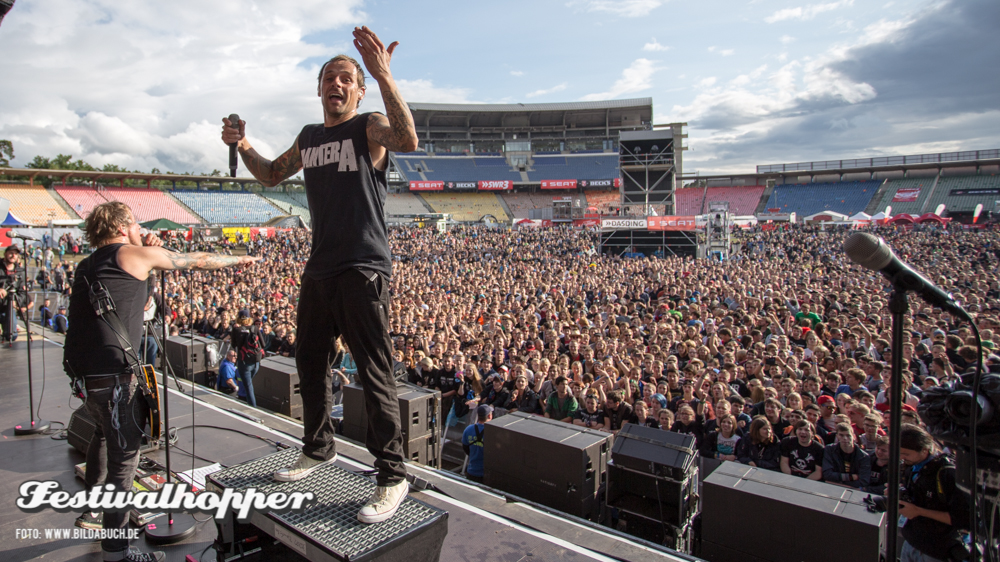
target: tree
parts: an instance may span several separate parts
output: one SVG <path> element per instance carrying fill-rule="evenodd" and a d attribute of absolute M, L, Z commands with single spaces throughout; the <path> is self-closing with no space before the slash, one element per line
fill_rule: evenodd
<path fill-rule="evenodd" d="M 0 140 L 0 167 L 10 167 L 9 162 L 15 158 L 12 141 L 7 140 Z"/>

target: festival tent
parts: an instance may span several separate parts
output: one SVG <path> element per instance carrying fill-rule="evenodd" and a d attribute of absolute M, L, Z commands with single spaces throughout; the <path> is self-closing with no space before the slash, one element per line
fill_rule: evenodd
<path fill-rule="evenodd" d="M 928 212 L 915 219 L 916 223 L 920 224 L 928 222 L 934 222 L 942 225 L 947 223 L 951 221 L 951 218 L 944 218 L 936 214 Z"/>
<path fill-rule="evenodd" d="M 842 221 L 847 221 L 849 217 L 845 214 L 827 210 L 805 217 L 803 220 L 806 222 L 819 222 Z"/>
<path fill-rule="evenodd" d="M 849 218 L 848 220 L 857 221 L 870 221 L 873 217 L 862 211 L 857 213 Z"/>
<path fill-rule="evenodd" d="M 24 226 L 27 224 L 17 218 L 8 210 L 6 217 L 2 223 L 1 222 L 2 226 Z"/>
<path fill-rule="evenodd" d="M 903 225 L 912 224 L 916 221 L 911 215 L 904 213 L 894 216 L 886 221 L 889 224 L 901 224 Z"/>
<path fill-rule="evenodd" d="M 185 226 L 167 219 L 161 218 L 140 223 L 140 226 L 148 230 L 154 231 L 171 230 L 187 230 Z"/>

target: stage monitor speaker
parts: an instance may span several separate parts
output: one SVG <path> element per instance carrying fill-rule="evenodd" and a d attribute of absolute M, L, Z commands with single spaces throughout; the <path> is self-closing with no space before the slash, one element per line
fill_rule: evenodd
<path fill-rule="evenodd" d="M 194 380 L 197 375 L 204 375 L 206 368 L 205 338 L 196 337 L 192 340 L 191 336 L 169 336 L 165 344 L 165 349 L 167 360 L 176 376 L 189 380 Z"/>
<path fill-rule="evenodd" d="M 281 356 L 272 356 L 263 359 L 253 382 L 255 398 L 259 407 L 297 419 L 302 420 L 302 402 L 299 378 L 294 359 Z"/>
<path fill-rule="evenodd" d="M 67 428 L 67 443 L 82 454 L 86 455 L 96 429 L 96 423 L 89 413 L 84 405 L 74 411 L 70 418 Z M 150 440 L 148 436 L 150 429 L 148 421 L 144 428 L 145 432 L 140 447 L 140 453 L 152 452 L 159 448 L 159 440 Z"/>
<path fill-rule="evenodd" d="M 484 433 L 484 481 L 486 485 L 579 517 L 596 521 L 600 518 L 602 499 L 598 493 L 605 480 L 606 466 L 610 458 L 612 434 L 520 412 L 514 412 L 487 422 Z"/>
<path fill-rule="evenodd" d="M 397 382 L 396 387 L 400 413 L 401 431 L 404 443 L 428 435 L 434 435 L 436 440 L 440 440 L 442 421 L 440 392 L 407 383 Z M 358 382 L 343 386 L 343 414 L 344 436 L 363 443 L 367 430 L 367 416 L 362 388 Z"/>
<path fill-rule="evenodd" d="M 725 462 L 702 481 L 702 556 L 711 562 L 723 562 L 737 558 L 767 562 L 800 562 L 805 559 L 813 562 L 876 561 L 880 558 L 882 529 L 885 525 L 886 513 L 870 513 L 862 500 L 868 493 L 731 462 Z M 830 548 L 818 548 L 817 545 L 836 545 Z"/>

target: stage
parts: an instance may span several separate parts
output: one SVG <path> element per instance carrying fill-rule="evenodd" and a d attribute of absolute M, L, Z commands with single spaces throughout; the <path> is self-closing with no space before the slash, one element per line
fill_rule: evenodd
<path fill-rule="evenodd" d="M 20 485 L 27 480 L 55 480 L 70 494 L 83 489 L 83 481 L 74 475 L 74 467 L 86 459 L 63 439 L 55 439 L 67 423 L 82 401 L 70 397 L 68 379 L 63 371 L 61 337 L 47 332 L 44 349 L 37 333 L 31 347 L 36 417 L 53 422 L 49 434 L 15 437 L 14 426 L 29 421 L 26 343 L 23 334 L 12 348 L 0 347 L 0 383 L 5 389 L 0 398 L 0 493 L 5 498 L 0 504 L 0 558 L 5 560 L 100 561 L 100 543 L 71 538 L 45 539 L 46 530 L 72 529 L 77 513 L 59 513 L 48 508 L 36 513 L 25 513 L 15 505 Z M 532 504 L 510 500 L 500 493 L 471 483 L 451 473 L 414 464 L 407 467 L 411 480 L 410 497 L 434 509 L 447 512 L 447 530 L 440 556 L 441 561 L 490 560 L 516 562 L 528 560 L 618 561 L 622 560 L 647 562 L 697 560 L 624 534 Z M 301 425 L 295 420 L 254 408 L 209 389 L 180 380 L 180 390 L 172 379 L 169 385 L 169 427 L 177 429 L 178 439 L 172 450 L 172 470 L 177 473 L 217 462 L 227 467 L 269 456 L 284 450 L 253 435 L 290 447 L 300 447 Z M 169 562 L 183 562 L 188 554 L 195 560 L 215 560 L 215 551 L 208 548 L 218 536 L 214 520 L 198 524 L 194 535 L 181 543 L 153 548 L 141 537 L 132 543 L 144 550 L 165 550 Z M 372 458 L 363 446 L 338 438 L 336 466 L 352 473 L 371 469 Z M 146 455 L 161 464 L 166 461 L 163 448 Z M 25 530 L 39 530 L 39 538 L 21 538 Z"/>

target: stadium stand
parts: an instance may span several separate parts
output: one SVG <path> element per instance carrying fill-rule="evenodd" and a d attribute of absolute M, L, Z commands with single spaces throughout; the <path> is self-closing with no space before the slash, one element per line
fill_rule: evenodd
<path fill-rule="evenodd" d="M 199 218 L 190 213 L 168 195 L 157 189 L 124 187 L 102 187 L 99 191 L 89 186 L 55 186 L 55 190 L 81 218 L 85 218 L 95 206 L 108 201 L 120 201 L 126 203 L 132 210 L 137 221 L 141 222 L 163 218 L 182 224 L 197 224 L 201 222 Z"/>
<path fill-rule="evenodd" d="M 506 221 L 510 219 L 493 193 L 427 192 L 421 194 L 424 200 L 438 213 L 450 213 L 454 221 L 477 221 L 485 215 L 493 215 L 498 221 Z"/>
<path fill-rule="evenodd" d="M 870 181 L 840 182 L 801 184 L 788 184 L 778 185 L 767 202 L 766 208 L 780 208 L 782 213 L 795 212 L 800 218 L 824 211 L 832 211 L 845 214 L 849 216 L 865 209 L 881 184 L 883 180 Z"/>
<path fill-rule="evenodd" d="M 722 201 L 728 202 L 730 206 L 730 212 L 736 215 L 753 215 L 758 204 L 765 189 L 765 186 L 735 186 L 733 187 L 709 187 L 705 199 L 705 210 L 707 211 L 709 202 Z"/>
<path fill-rule="evenodd" d="M 311 216 L 308 207 L 301 204 L 298 198 L 294 197 L 290 194 L 284 193 L 268 193 L 260 195 L 284 211 L 290 210 L 289 214 L 297 215 L 301 217 L 306 224 L 310 224 Z"/>
<path fill-rule="evenodd" d="M 86 218 L 94 207 L 107 201 L 100 193 L 90 186 L 61 186 L 57 185 L 55 188 L 56 193 L 65 200 L 68 205 L 73 209 L 80 218 Z"/>
<path fill-rule="evenodd" d="M 563 156 L 555 156 L 535 157 L 531 166 L 533 170 L 528 170 L 528 176 L 531 181 L 535 181 L 555 179 L 574 179 L 581 180 L 604 179 L 613 179 L 619 177 L 618 166 L 618 155 L 613 154 L 609 155 Z"/>
<path fill-rule="evenodd" d="M 413 158 L 396 156 L 402 173 L 410 180 L 419 179 L 422 171 L 427 180 L 436 181 L 462 181 L 503 180 L 522 181 L 520 173 L 512 170 L 504 157 L 451 157 Z"/>
<path fill-rule="evenodd" d="M 423 202 L 418 195 L 411 193 L 389 193 L 385 203 L 385 215 L 399 215 L 424 214 L 429 212 Z"/>
<path fill-rule="evenodd" d="M 262 224 L 283 213 L 267 200 L 255 194 L 242 192 L 234 193 L 216 192 L 174 191 L 174 196 L 211 224 L 254 225 Z"/>
<path fill-rule="evenodd" d="M 879 202 L 869 213 L 873 215 L 879 212 L 883 212 L 887 206 L 891 206 L 893 214 L 907 213 L 915 216 L 919 215 L 922 208 L 936 183 L 936 177 L 893 179 L 887 180 L 887 188 Z M 900 189 L 919 189 L 920 191 L 916 201 L 909 202 L 903 201 L 892 201 Z"/>
<path fill-rule="evenodd" d="M 703 201 L 707 189 L 703 187 L 688 187 L 675 190 L 675 205 L 677 215 L 695 215 L 702 214 Z"/>
<path fill-rule="evenodd" d="M 610 213 L 610 205 L 618 205 L 622 199 L 619 191 L 613 190 L 607 191 L 589 191 L 585 193 L 586 197 L 586 208 L 594 207 L 601 213 Z"/>
<path fill-rule="evenodd" d="M 530 218 L 530 211 L 537 209 L 551 208 L 553 205 L 553 199 L 561 196 L 561 194 L 542 192 L 509 192 L 502 195 L 515 219 L 521 219 Z M 579 206 L 585 208 L 586 206 L 586 201 L 585 197 L 576 193 L 570 195 L 574 199 L 574 206 L 579 200 Z"/>
<path fill-rule="evenodd" d="M 20 220 L 32 225 L 45 225 L 50 220 L 71 220 L 79 217 L 71 217 L 55 198 L 52 193 L 41 186 L 35 186 L 12 184 L 0 184 L 0 197 L 10 200 L 10 212 Z"/>
<path fill-rule="evenodd" d="M 937 206 L 943 203 L 946 207 L 946 211 L 973 211 L 977 204 L 983 204 L 985 211 L 996 211 L 996 201 L 1000 200 L 1000 196 L 995 193 L 987 193 L 976 195 L 952 195 L 952 191 L 963 189 L 1000 189 L 1000 175 L 978 175 L 970 176 L 940 177 L 938 184 L 931 195 L 930 199 L 923 212 L 934 212 Z M 898 214 L 894 206 L 892 214 Z"/>

